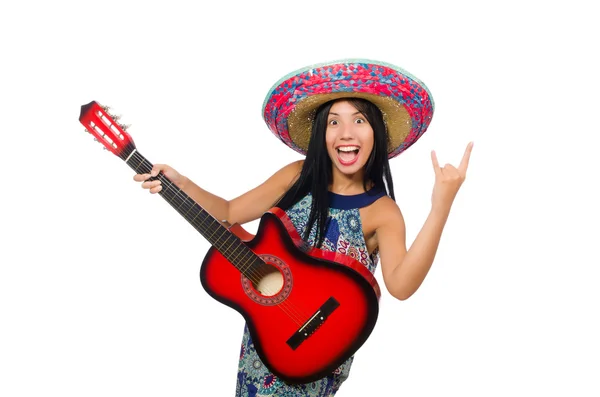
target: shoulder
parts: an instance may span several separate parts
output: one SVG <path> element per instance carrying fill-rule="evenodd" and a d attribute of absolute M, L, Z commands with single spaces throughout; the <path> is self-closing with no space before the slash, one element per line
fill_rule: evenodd
<path fill-rule="evenodd" d="M 384 195 L 368 206 L 361 209 L 361 215 L 363 230 L 370 252 L 374 252 L 374 250 L 380 248 L 382 240 L 385 240 L 385 236 L 396 235 L 401 236 L 404 230 L 404 221 L 400 209 L 395 201 L 391 197 Z"/>
<path fill-rule="evenodd" d="M 373 210 L 369 212 L 370 220 L 370 224 L 373 235 L 374 245 L 380 249 L 380 254 L 383 262 L 384 253 L 389 252 L 396 252 L 395 256 L 397 257 L 399 252 L 405 251 L 401 242 L 405 242 L 405 234 L 406 232 L 404 219 L 401 211 L 397 203 L 390 197 L 386 195 L 378 200 L 371 206 Z"/>
<path fill-rule="evenodd" d="M 369 220 L 375 230 L 379 229 L 387 225 L 396 223 L 400 220 L 403 221 L 402 213 L 398 205 L 391 197 L 384 195 L 369 206 L 369 210 L 365 215 L 369 217 Z"/>
<path fill-rule="evenodd" d="M 304 162 L 304 160 L 298 160 L 287 164 L 283 166 L 277 171 L 276 170 L 276 174 L 297 174 L 301 172 Z"/>
<path fill-rule="evenodd" d="M 259 186 L 260 189 L 266 188 L 270 191 L 273 190 L 275 195 L 279 196 L 284 193 L 287 189 L 295 183 L 301 172 L 304 160 L 299 160 L 285 165 L 272 174 L 272 175 Z"/>
<path fill-rule="evenodd" d="M 287 185 L 292 184 L 297 179 L 301 172 L 305 160 L 299 160 L 288 164 L 284 166 L 276 172 L 275 176 L 277 176 L 280 181 Z"/>
<path fill-rule="evenodd" d="M 390 197 L 386 193 L 384 195 L 372 203 L 371 207 L 376 211 L 373 212 L 380 212 L 385 211 L 383 212 L 394 211 L 399 211 L 399 208 L 396 202 Z"/>
<path fill-rule="evenodd" d="M 300 160 L 298 160 L 291 163 L 290 163 L 284 167 L 284 169 L 288 169 L 296 173 L 300 173 L 304 164 L 304 159 Z"/>

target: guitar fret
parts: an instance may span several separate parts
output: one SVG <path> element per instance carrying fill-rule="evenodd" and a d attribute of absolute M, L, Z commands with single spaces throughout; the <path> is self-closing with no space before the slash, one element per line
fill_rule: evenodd
<path fill-rule="evenodd" d="M 257 258 L 251 255 L 246 255 L 247 257 L 245 261 L 243 262 L 244 266 L 242 268 L 244 272 L 246 272 L 250 269 L 256 268 L 257 266 Z"/>
<path fill-rule="evenodd" d="M 240 263 L 240 267 L 243 263 L 242 271 L 245 272 L 252 266 L 249 266 L 248 263 L 248 252 L 246 251 L 242 251 L 242 257 L 237 261 Z"/>
<path fill-rule="evenodd" d="M 187 199 L 186 197 L 178 206 L 177 209 L 180 209 L 183 204 L 186 204 L 184 203 L 188 200 Z"/>
<path fill-rule="evenodd" d="M 230 246 L 234 243 L 239 241 L 237 238 L 233 237 L 234 242 L 230 242 L 229 241 L 231 239 L 233 235 L 227 231 L 227 233 L 221 233 L 219 237 L 217 238 L 215 242 L 222 246 L 224 246 L 229 242 L 229 244 Z M 222 243 L 221 240 L 221 239 L 223 239 Z"/>
<path fill-rule="evenodd" d="M 231 239 L 228 237 L 226 237 L 225 241 L 221 244 L 221 248 L 222 247 L 224 251 L 228 252 L 228 253 L 232 251 L 235 252 L 237 247 L 235 243 L 238 241 L 228 241 Z M 233 250 L 232 248 L 233 246 Z"/>
<path fill-rule="evenodd" d="M 190 205 L 189 209 L 185 212 L 184 217 L 187 217 L 190 210 L 192 210 L 194 208 L 193 203 L 190 203 Z"/>
<path fill-rule="evenodd" d="M 234 253 L 238 254 L 234 257 L 230 259 L 233 259 L 231 260 L 237 263 L 239 262 L 238 259 L 238 258 L 243 252 L 243 250 L 236 250 Z"/>
<path fill-rule="evenodd" d="M 140 161 L 136 167 L 134 169 L 135 171 L 139 171 L 138 170 L 141 164 L 142 165 L 144 160 L 143 156 L 140 160 Z"/>

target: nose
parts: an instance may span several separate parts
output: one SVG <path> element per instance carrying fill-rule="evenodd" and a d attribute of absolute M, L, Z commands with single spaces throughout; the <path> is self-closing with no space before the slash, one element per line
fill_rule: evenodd
<path fill-rule="evenodd" d="M 348 140 L 352 139 L 354 135 L 353 132 L 353 128 L 354 124 L 352 123 L 344 123 L 341 129 L 340 138 L 344 140 Z"/>

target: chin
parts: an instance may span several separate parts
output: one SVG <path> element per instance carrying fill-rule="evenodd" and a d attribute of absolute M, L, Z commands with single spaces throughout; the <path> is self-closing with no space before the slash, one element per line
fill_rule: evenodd
<path fill-rule="evenodd" d="M 338 163 L 335 164 L 335 165 L 339 172 L 343 173 L 342 174 L 350 176 L 362 171 L 363 171 L 365 164 L 364 162 L 358 161 L 351 165 L 346 165 Z"/>

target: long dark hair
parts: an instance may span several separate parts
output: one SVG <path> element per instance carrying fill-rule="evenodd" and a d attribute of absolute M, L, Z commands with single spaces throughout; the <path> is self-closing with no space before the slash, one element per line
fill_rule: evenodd
<path fill-rule="evenodd" d="M 332 162 L 328 154 L 325 140 L 329 111 L 335 102 L 345 100 L 361 112 L 370 124 L 374 132 L 374 146 L 364 169 L 363 187 L 367 192 L 369 182 L 373 183 L 375 188 L 386 189 L 388 196 L 395 200 L 392 178 L 387 153 L 389 142 L 389 136 L 385 127 L 382 114 L 378 107 L 366 100 L 358 98 L 344 98 L 327 102 L 321 105 L 316 111 L 306 156 L 299 178 L 295 182 L 281 198 L 276 205 L 285 211 L 309 193 L 312 197 L 312 204 L 308 221 L 303 238 L 307 241 L 314 224 L 316 223 L 315 247 L 321 247 L 326 232 L 329 203 L 329 187 L 332 182 Z"/>

